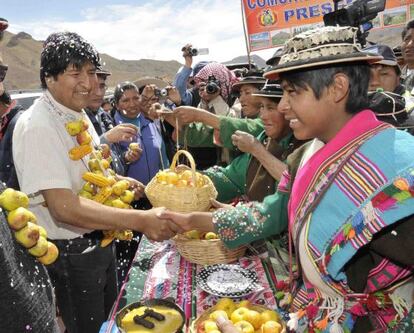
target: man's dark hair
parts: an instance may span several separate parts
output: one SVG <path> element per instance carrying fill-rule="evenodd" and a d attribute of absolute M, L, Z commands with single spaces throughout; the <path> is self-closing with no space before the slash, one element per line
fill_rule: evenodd
<path fill-rule="evenodd" d="M 114 100 L 115 104 L 117 104 L 121 98 L 125 91 L 130 90 L 132 89 L 137 91 L 138 93 L 138 89 L 137 86 L 133 83 L 129 81 L 124 81 L 126 82 L 119 83 L 116 87 L 114 93 Z"/>
<path fill-rule="evenodd" d="M 12 100 L 10 95 L 5 89 L 2 95 L 0 95 L 0 103 L 4 104 L 5 106 L 9 106 L 12 102 Z"/>
<path fill-rule="evenodd" d="M 407 33 L 409 29 L 414 29 L 414 20 L 412 20 L 408 22 L 402 31 L 402 40 L 404 40 Z"/>
<path fill-rule="evenodd" d="M 69 64 L 73 64 L 79 70 L 86 62 L 90 62 L 96 67 L 98 67 L 100 63 L 100 58 L 98 53 L 94 47 L 80 36 L 78 34 L 71 32 L 61 32 L 50 34 L 44 43 L 41 55 L 40 73 L 40 77 L 42 88 L 47 88 L 45 78 L 51 76 L 56 79 L 58 75 L 65 71 Z"/>
<path fill-rule="evenodd" d="M 349 80 L 349 95 L 346 104 L 346 112 L 353 114 L 362 110 L 368 106 L 368 99 L 367 95 L 370 76 L 370 68 L 368 64 L 364 63 L 354 63 L 350 64 L 341 64 L 337 66 L 322 67 L 305 71 L 295 71 L 283 73 L 280 74 L 280 79 L 285 81 L 293 87 L 298 87 L 306 90 L 308 86 L 312 89 L 315 97 L 319 100 L 324 90 L 333 84 L 334 76 L 339 73 L 342 73 L 348 76 Z"/>

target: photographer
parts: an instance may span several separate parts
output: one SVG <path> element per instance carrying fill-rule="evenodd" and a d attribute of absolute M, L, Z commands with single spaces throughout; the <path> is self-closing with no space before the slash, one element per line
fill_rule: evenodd
<path fill-rule="evenodd" d="M 197 87 L 194 87 L 193 77 L 198 74 L 198 72 L 209 62 L 205 61 L 198 62 L 192 69 L 193 59 L 193 52 L 190 51 L 194 50 L 191 44 L 186 44 L 182 49 L 183 55 L 185 62 L 184 66 L 180 68 L 176 75 L 174 79 L 173 85 L 177 88 L 180 94 L 181 100 L 181 105 L 197 106 L 200 102 L 200 98 Z"/>
<path fill-rule="evenodd" d="M 231 108 L 227 102 L 230 98 L 230 94 L 232 87 L 238 80 L 232 72 L 223 65 L 218 63 L 209 63 L 196 75 L 194 79 L 196 86 L 199 90 L 201 100 L 197 108 L 219 116 L 227 116 L 240 118 L 240 114 Z M 203 141 L 207 137 L 211 137 L 213 131 L 213 127 L 197 122 L 189 123 L 192 121 L 197 121 L 197 119 L 189 119 L 193 113 L 187 112 L 185 108 L 176 113 L 180 123 L 187 123 L 188 125 L 181 129 L 179 139 L 180 142 L 185 144 L 189 143 L 191 152 L 198 163 L 199 169 L 205 169 L 217 164 L 221 165 L 226 164 L 231 160 L 228 149 L 220 149 L 213 147 L 201 147 L 199 146 L 191 148 L 191 144 L 194 140 L 191 138 L 198 138 L 199 141 Z"/>
<path fill-rule="evenodd" d="M 371 92 L 370 105 L 380 119 L 389 123 L 399 128 L 412 128 L 406 121 L 412 122 L 408 116 L 414 107 L 414 101 L 412 96 L 405 88 L 400 81 L 401 70 L 398 64 L 397 58 L 392 50 L 389 46 L 377 44 L 366 48 L 364 48 L 364 52 L 377 54 L 383 57 L 383 59 L 370 65 L 370 70 L 369 91 Z M 403 104 L 402 109 L 405 111 L 398 111 L 395 105 Z M 402 101 L 400 103 L 395 101 Z"/>

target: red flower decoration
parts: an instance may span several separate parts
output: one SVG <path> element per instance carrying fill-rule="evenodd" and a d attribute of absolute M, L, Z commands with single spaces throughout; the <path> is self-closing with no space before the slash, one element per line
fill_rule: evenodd
<path fill-rule="evenodd" d="M 310 321 L 315 318 L 318 312 L 319 308 L 315 305 L 312 304 L 307 307 L 306 306 L 306 310 L 307 316 Z"/>

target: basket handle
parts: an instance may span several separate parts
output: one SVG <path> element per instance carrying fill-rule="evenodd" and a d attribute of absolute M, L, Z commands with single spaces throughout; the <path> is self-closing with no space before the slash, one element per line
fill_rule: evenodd
<path fill-rule="evenodd" d="M 196 168 L 194 159 L 191 154 L 187 151 L 183 150 L 178 150 L 175 154 L 171 163 L 170 169 L 173 170 L 175 170 L 177 164 L 178 158 L 181 155 L 185 155 L 188 160 L 190 163 L 192 174 L 193 185 L 196 186 Z"/>

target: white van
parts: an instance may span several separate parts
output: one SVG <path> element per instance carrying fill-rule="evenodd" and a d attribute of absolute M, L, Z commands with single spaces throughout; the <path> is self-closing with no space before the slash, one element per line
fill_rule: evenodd
<path fill-rule="evenodd" d="M 15 100 L 17 104 L 22 106 L 25 110 L 29 108 L 37 98 L 38 98 L 43 94 L 42 90 L 38 90 L 34 91 L 9 91 L 12 100 Z"/>

